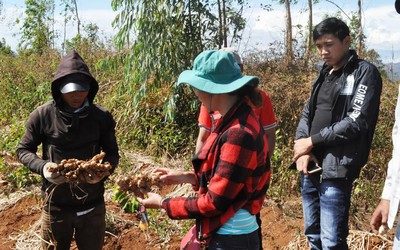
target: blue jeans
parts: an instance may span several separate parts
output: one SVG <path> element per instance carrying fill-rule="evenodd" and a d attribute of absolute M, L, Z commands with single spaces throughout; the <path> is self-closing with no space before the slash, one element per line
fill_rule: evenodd
<path fill-rule="evenodd" d="M 302 175 L 301 179 L 303 212 L 304 220 L 305 233 L 312 249 L 318 250 L 323 249 L 333 249 L 344 250 L 348 249 L 347 238 L 349 231 L 348 225 L 350 201 L 353 180 L 341 178 L 339 179 L 324 179 L 320 182 L 320 174 Z"/>
<path fill-rule="evenodd" d="M 393 245 L 393 250 L 399 250 L 400 248 L 400 221 L 398 221 L 397 224 L 394 240 Z"/>

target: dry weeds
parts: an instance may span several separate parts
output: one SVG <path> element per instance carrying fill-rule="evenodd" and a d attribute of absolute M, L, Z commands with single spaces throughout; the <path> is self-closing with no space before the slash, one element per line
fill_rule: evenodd
<path fill-rule="evenodd" d="M 377 235 L 373 233 L 362 231 L 354 230 L 350 230 L 347 240 L 348 245 L 350 250 L 385 250 L 390 249 L 393 245 L 392 241 L 381 235 Z M 282 249 L 285 250 L 291 250 L 308 249 L 310 248 L 306 238 L 304 235 L 295 236 L 297 237 Z"/>

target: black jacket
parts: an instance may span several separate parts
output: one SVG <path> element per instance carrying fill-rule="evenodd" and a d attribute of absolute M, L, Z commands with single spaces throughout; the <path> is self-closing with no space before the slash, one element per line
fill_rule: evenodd
<path fill-rule="evenodd" d="M 90 159 L 101 151 L 106 153 L 104 160 L 110 162 L 113 167 L 112 172 L 118 164 L 119 160 L 118 148 L 115 133 L 115 122 L 110 112 L 100 106 L 93 104 L 93 100 L 98 90 L 98 83 L 91 75 L 88 68 L 77 52 L 73 51 L 66 56 L 60 64 L 55 77 L 52 82 L 52 94 L 54 100 L 50 101 L 34 110 L 30 115 L 26 125 L 26 130 L 18 146 L 17 152 L 19 160 L 32 171 L 43 176 L 43 167 L 48 161 L 58 163 L 63 159 L 77 158 L 83 160 Z M 58 185 L 53 191 L 50 201 L 54 207 L 79 211 L 87 209 L 104 201 L 104 180 L 96 184 L 79 184 L 79 186 L 73 186 L 68 183 Z M 80 113 L 71 113 L 65 110 L 61 98 L 60 87 L 61 79 L 70 74 L 79 74 L 90 82 L 90 89 L 88 95 L 89 106 Z M 54 186 L 43 177 L 42 191 L 49 193 L 48 188 Z M 42 158 L 38 157 L 37 153 L 39 144 L 42 144 Z"/>
<path fill-rule="evenodd" d="M 311 136 L 314 148 L 324 147 L 321 164 L 323 169 L 322 174 L 322 178 L 341 178 L 348 177 L 355 178 L 359 176 L 361 169 L 367 162 L 378 116 L 380 103 L 380 97 L 382 89 L 382 80 L 379 72 L 374 65 L 358 58 L 354 50 L 350 50 L 351 55 L 347 63 L 343 68 L 343 73 L 340 77 L 335 89 L 332 112 L 331 125 L 322 129 L 319 133 L 310 136 L 310 127 L 312 123 L 315 112 L 316 100 L 319 89 L 324 80 L 324 71 L 329 66 L 324 64 L 320 71 L 319 75 L 312 85 L 312 93 L 303 110 L 301 116 L 296 133 L 296 139 L 303 138 Z M 346 98 L 338 98 L 341 95 Z"/>

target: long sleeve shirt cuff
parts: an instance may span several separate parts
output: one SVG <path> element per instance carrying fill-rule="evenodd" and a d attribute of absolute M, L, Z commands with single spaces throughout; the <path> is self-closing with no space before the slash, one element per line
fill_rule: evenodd
<path fill-rule="evenodd" d="M 385 184 L 385 185 L 382 192 L 381 199 L 382 199 L 390 200 L 391 198 L 392 189 L 391 191 L 391 185 L 387 185 L 386 181 Z"/>
<path fill-rule="evenodd" d="M 323 138 L 320 133 L 316 133 L 318 134 L 311 135 L 311 140 L 314 147 L 317 146 L 318 146 L 322 145 L 324 141 Z"/>

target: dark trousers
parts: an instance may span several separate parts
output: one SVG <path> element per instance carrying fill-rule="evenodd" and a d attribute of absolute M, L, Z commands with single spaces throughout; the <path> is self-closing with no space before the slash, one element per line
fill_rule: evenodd
<path fill-rule="evenodd" d="M 262 241 L 262 221 L 260 217 L 260 212 L 256 214 L 256 217 L 257 223 L 259 227 L 257 231 L 258 232 L 259 242 L 259 250 L 263 250 Z"/>
<path fill-rule="evenodd" d="M 238 235 L 224 235 L 216 234 L 211 241 L 207 249 L 208 250 L 259 250 L 259 242 L 258 229 L 253 232 L 248 234 Z"/>
<path fill-rule="evenodd" d="M 70 249 L 73 236 L 79 250 L 101 250 L 103 246 L 105 233 L 105 205 L 103 202 L 102 204 L 95 206 L 93 210 L 83 215 L 79 215 L 75 212 L 61 210 L 48 212 L 43 209 L 42 211 L 41 224 L 42 248 L 48 250 L 68 250 Z"/>

